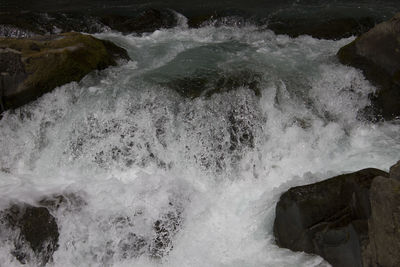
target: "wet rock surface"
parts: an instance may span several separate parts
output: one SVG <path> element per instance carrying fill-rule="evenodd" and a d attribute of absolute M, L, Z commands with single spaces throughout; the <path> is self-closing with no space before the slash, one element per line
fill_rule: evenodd
<path fill-rule="evenodd" d="M 261 95 L 259 85 L 262 76 L 258 73 L 250 70 L 239 70 L 225 73 L 217 70 L 205 73 L 196 73 L 192 76 L 184 77 L 175 79 L 165 84 L 170 88 L 173 89 L 181 95 L 192 99 L 200 96 L 209 97 L 216 93 L 220 93 L 238 89 L 243 87 L 252 90 L 257 96 Z"/>
<path fill-rule="evenodd" d="M 400 181 L 391 178 L 389 179 L 382 177 L 376 177 L 373 182 L 371 188 L 371 205 L 372 215 L 368 222 L 369 228 L 368 234 L 369 236 L 369 244 L 363 256 L 364 267 L 378 267 L 382 266 L 387 267 L 391 267 L 400 266 L 400 185 Z"/>
<path fill-rule="evenodd" d="M 399 181 L 400 181 L 400 161 L 397 162 L 397 163 L 390 168 L 389 174 L 391 179 L 395 179 Z"/>
<path fill-rule="evenodd" d="M 315 38 L 337 40 L 355 35 L 359 35 L 371 29 L 376 23 L 374 19 L 369 17 L 356 18 L 352 18 L 341 18 L 331 19 L 323 21 L 314 19 L 283 19 L 275 18 L 268 22 L 268 28 L 275 32 L 277 34 L 285 34 L 291 37 L 297 37 L 301 35 L 309 35 Z"/>
<path fill-rule="evenodd" d="M 297 251 L 302 251 L 320 255 L 333 266 L 362 266 L 363 254 L 368 244 L 368 219 L 371 215 L 370 192 L 371 184 L 376 176 L 388 177 L 387 173 L 377 169 L 365 169 L 357 172 L 341 175 L 318 183 L 291 188 L 282 195 L 276 207 L 276 216 L 274 224 L 274 233 L 278 246 Z"/>
<path fill-rule="evenodd" d="M 24 264 L 28 262 L 35 262 L 40 266 L 44 266 L 47 262 L 51 261 L 53 253 L 57 250 L 59 237 L 58 226 L 54 217 L 49 213 L 48 209 L 41 207 L 36 207 L 26 204 L 16 204 L 5 210 L 0 212 L 0 227 L 2 231 L 7 232 L 11 231 L 18 234 L 8 237 L 13 239 L 14 249 L 11 253 L 15 256 L 17 260 Z M 34 253 L 29 253 L 30 249 Z M 34 258 L 30 258 L 32 254 Z"/>
<path fill-rule="evenodd" d="M 386 120 L 390 120 L 394 119 L 400 115 L 400 56 L 399 52 L 400 46 L 400 14 L 398 14 L 390 20 L 377 25 L 368 32 L 363 34 L 349 44 L 343 47 L 339 50 L 337 55 L 341 63 L 361 69 L 364 73 L 367 79 L 377 86 L 378 90 L 375 95 L 371 96 L 374 109 L 371 112 L 373 117 L 382 118 Z"/>
<path fill-rule="evenodd" d="M 36 35 L 57 34 L 74 31 L 76 32 L 95 33 L 103 32 L 112 30 L 121 32 L 125 34 L 135 33 L 140 34 L 147 32 L 153 32 L 158 29 L 175 27 L 177 24 L 177 16 L 173 11 L 166 9 L 161 9 L 147 8 L 149 9 L 139 10 L 128 16 L 111 14 L 92 14 L 92 15 L 77 13 L 39 13 L 35 12 L 15 13 L 9 13 L 3 14 L 0 18 L 0 36 L 9 37 L 31 37 Z"/>
<path fill-rule="evenodd" d="M 0 81 L 1 102 L 2 110 L 12 109 L 23 105 L 50 91 L 56 87 L 69 82 L 81 80 L 85 75 L 94 70 L 100 70 L 110 66 L 116 65 L 119 59 L 128 60 L 129 58 L 125 50 L 108 41 L 103 41 L 90 36 L 77 33 L 68 33 L 59 35 L 41 36 L 26 39 L 0 38 L 0 68 L 1 72 Z"/>
<path fill-rule="evenodd" d="M 102 16 L 99 20 L 105 25 L 112 29 L 126 34 L 131 33 L 138 33 L 153 32 L 160 29 L 165 28 L 171 28 L 176 26 L 177 24 L 176 14 L 169 10 L 147 9 L 135 16 L 131 17 L 112 15 Z"/>

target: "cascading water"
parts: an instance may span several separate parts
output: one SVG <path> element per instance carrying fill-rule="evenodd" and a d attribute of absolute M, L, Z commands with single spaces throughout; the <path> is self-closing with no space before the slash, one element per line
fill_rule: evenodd
<path fill-rule="evenodd" d="M 274 243 L 272 232 L 275 205 L 281 193 L 289 187 L 318 181 L 340 173 L 371 167 L 386 169 L 398 159 L 400 148 L 399 123 L 372 124 L 361 120 L 359 114 L 369 103 L 368 94 L 375 90 L 358 70 L 340 64 L 335 56 L 338 49 L 352 40 L 328 41 L 304 36 L 294 39 L 251 26 L 207 26 L 197 29 L 189 29 L 183 24 L 173 29 L 157 31 L 140 37 L 112 32 L 97 34 L 98 38 L 111 40 L 129 51 L 132 61 L 87 76 L 81 82 L 64 85 L 34 102 L 14 111 L 5 113 L 0 122 L 0 208 L 6 208 L 10 202 L 35 203 L 45 196 L 64 194 L 67 200 L 63 208 L 52 211 L 59 226 L 59 246 L 48 266 L 329 266 L 321 258 L 278 248 Z M 0 249 L 0 266 L 21 266 L 11 253 L 12 243 L 3 232 L 0 236 L 4 245 Z M 203 92 L 198 98 L 191 95 L 191 86 L 202 88 Z"/>

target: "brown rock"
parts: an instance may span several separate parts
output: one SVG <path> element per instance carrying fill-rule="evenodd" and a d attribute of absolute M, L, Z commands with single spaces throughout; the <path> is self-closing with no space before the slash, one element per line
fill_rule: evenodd
<path fill-rule="evenodd" d="M 389 172 L 390 178 L 394 179 L 398 179 L 396 180 L 400 181 L 400 162 L 399 160 L 396 164 L 391 167 Z"/>
<path fill-rule="evenodd" d="M 100 70 L 112 65 L 116 65 L 118 59 L 129 59 L 125 50 L 108 41 L 102 41 L 91 36 L 78 33 L 66 33 L 61 35 L 39 36 L 24 39 L 6 38 L 0 38 L 0 87 L 2 110 L 16 108 L 25 104 L 50 91 L 56 87 L 74 81 L 79 81 L 90 72 L 97 69 Z"/>
<path fill-rule="evenodd" d="M 395 267 L 400 266 L 400 181 L 381 177 L 376 177 L 372 183 L 370 196 L 372 213 L 369 222 L 369 238 L 370 242 L 366 253 L 363 255 L 364 267 Z"/>
<path fill-rule="evenodd" d="M 371 97 L 374 108 L 375 116 L 382 116 L 385 120 L 390 120 L 400 116 L 400 13 L 390 20 L 377 25 L 368 32 L 363 34 L 354 41 L 340 49 L 338 53 L 339 60 L 344 64 L 352 66 L 361 69 L 364 73 L 367 79 L 377 86 L 379 90 L 375 95 Z"/>

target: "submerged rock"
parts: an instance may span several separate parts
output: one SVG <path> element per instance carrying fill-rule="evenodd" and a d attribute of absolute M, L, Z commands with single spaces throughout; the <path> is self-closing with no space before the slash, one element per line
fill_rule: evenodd
<path fill-rule="evenodd" d="M 66 33 L 59 35 L 43 36 L 25 39 L 0 38 L 0 86 L 2 109 L 5 110 L 19 107 L 50 91 L 56 87 L 74 81 L 80 81 L 85 75 L 94 70 L 100 70 L 117 64 L 117 60 L 122 59 L 129 59 L 126 51 L 110 42 L 97 39 L 91 36 L 75 33 Z"/>
<path fill-rule="evenodd" d="M 3 231 L 11 231 L 17 233 L 17 235 L 14 239 L 14 243 L 15 249 L 11 252 L 17 259 L 19 261 L 24 264 L 27 262 L 35 262 L 40 266 L 44 265 L 51 260 L 53 253 L 58 249 L 58 240 L 59 236 L 58 227 L 55 219 L 46 208 L 40 207 L 36 207 L 26 204 L 19 205 L 14 205 L 0 213 L 0 229 Z M 26 246 L 33 251 L 34 259 L 30 258 L 30 255 L 26 249 Z"/>
<path fill-rule="evenodd" d="M 371 184 L 376 176 L 388 177 L 387 173 L 377 169 L 365 169 L 357 172 L 342 175 L 320 182 L 313 184 L 291 188 L 281 196 L 276 208 L 276 216 L 274 224 L 274 233 L 278 246 L 297 251 L 302 251 L 320 255 L 333 266 L 348 267 L 362 266 L 363 254 L 368 243 L 368 219 L 371 215 L 370 192 Z"/>
<path fill-rule="evenodd" d="M 166 213 L 159 219 L 154 222 L 153 227 L 154 235 L 149 245 L 149 253 L 151 257 L 158 258 L 168 255 L 169 251 L 173 248 L 173 238 L 180 228 L 182 223 L 182 210 L 178 208 L 176 210 L 174 209 Z M 170 207 L 174 207 L 172 203 L 169 203 Z"/>
<path fill-rule="evenodd" d="M 178 92 L 182 96 L 190 98 L 194 98 L 202 96 L 209 97 L 216 93 L 231 91 L 242 87 L 250 89 L 258 96 L 260 96 L 260 91 L 259 84 L 262 76 L 258 73 L 250 70 L 240 70 L 222 73 L 224 72 L 216 71 L 192 75 L 192 76 L 175 79 L 167 83 L 166 85 Z"/>
<path fill-rule="evenodd" d="M 275 32 L 277 34 L 286 34 L 292 37 L 297 37 L 301 35 L 309 35 L 315 38 L 336 40 L 364 33 L 370 29 L 375 25 L 375 20 L 368 17 L 364 17 L 360 18 L 339 18 L 322 21 L 319 19 L 287 19 L 273 18 L 268 24 L 268 28 Z"/>
<path fill-rule="evenodd" d="M 378 90 L 374 96 L 371 96 L 374 108 L 373 113 L 374 116 L 382 116 L 385 120 L 390 120 L 400 116 L 400 55 L 399 51 L 400 47 L 400 13 L 390 20 L 377 25 L 369 31 L 365 33 L 349 44 L 341 48 L 338 52 L 338 57 L 341 63 L 361 69 L 364 73 L 367 79 L 377 86 Z"/>

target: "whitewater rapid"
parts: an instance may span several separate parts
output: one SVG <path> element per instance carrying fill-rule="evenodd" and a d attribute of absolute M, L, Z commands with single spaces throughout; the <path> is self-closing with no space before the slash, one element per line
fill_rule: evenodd
<path fill-rule="evenodd" d="M 290 187 L 322 180 L 334 175 L 373 166 L 386 170 L 399 159 L 400 145 L 399 124 L 386 122 L 373 124 L 362 120 L 359 112 L 369 104 L 368 95 L 376 90 L 358 70 L 340 64 L 335 56 L 339 48 L 350 42 L 352 38 L 337 41 L 321 40 L 303 36 L 294 39 L 252 26 L 207 26 L 197 29 L 189 29 L 182 24 L 178 27 L 139 36 L 108 32 L 94 35 L 99 38 L 111 40 L 127 50 L 132 60 L 85 77 L 81 82 L 64 85 L 34 102 L 16 110 L 6 112 L 0 122 L 0 209 L 7 208 L 10 202 L 35 203 L 45 195 L 74 193 L 80 199 L 78 207 L 63 208 L 54 212 L 60 231 L 59 247 L 48 266 L 277 266 L 329 266 L 320 257 L 280 249 L 275 245 L 272 230 L 275 205 L 281 193 Z M 191 99 L 183 96 L 169 86 L 180 79 L 209 73 L 223 75 L 244 70 L 257 74 L 260 97 L 245 86 L 229 91 Z M 162 257 L 152 256 L 153 223 L 169 214 L 179 219 L 170 244 L 161 253 Z M 0 266 L 21 266 L 10 253 L 12 244 L 7 242 L 0 249 Z M 147 245 L 133 249 L 134 236 L 148 241 Z M 237 128 L 232 132 L 232 120 Z"/>

